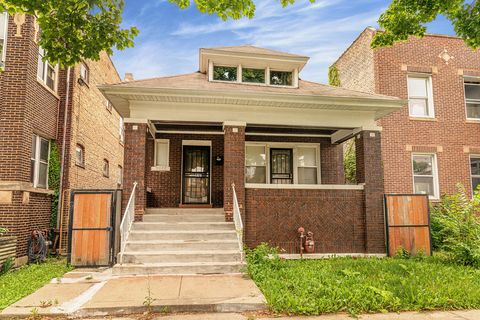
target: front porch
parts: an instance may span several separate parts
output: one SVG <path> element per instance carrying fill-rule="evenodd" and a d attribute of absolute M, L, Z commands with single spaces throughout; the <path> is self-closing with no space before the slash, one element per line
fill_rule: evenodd
<path fill-rule="evenodd" d="M 129 194 L 134 181 L 138 183 L 136 195 L 136 221 L 142 221 L 147 208 L 224 208 L 225 221 L 232 221 L 233 201 L 232 184 L 234 184 L 244 227 L 244 240 L 247 245 L 253 247 L 263 242 L 268 242 L 283 249 L 289 253 L 299 253 L 298 227 L 314 232 L 317 253 L 384 253 L 384 228 L 382 202 L 383 186 L 380 157 L 380 131 L 364 131 L 357 129 L 288 126 L 256 125 L 243 122 L 190 122 L 155 120 L 126 122 L 124 195 Z M 356 140 L 357 184 L 346 184 L 343 171 L 344 142 L 352 138 Z"/>

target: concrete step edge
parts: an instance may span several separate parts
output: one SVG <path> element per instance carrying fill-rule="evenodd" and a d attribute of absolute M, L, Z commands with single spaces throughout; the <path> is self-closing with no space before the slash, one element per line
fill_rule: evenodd
<path fill-rule="evenodd" d="M 210 254 L 219 255 L 232 255 L 241 254 L 240 250 L 207 250 L 209 251 L 203 250 L 172 250 L 164 251 L 158 250 L 160 251 L 125 251 L 122 255 L 147 255 L 151 256 L 160 255 L 171 255 L 175 254 L 182 255 L 212 255 Z"/>
<path fill-rule="evenodd" d="M 185 267 L 208 266 L 242 266 L 246 263 L 238 261 L 228 261 L 226 262 L 182 262 L 160 263 L 142 263 L 144 264 L 132 263 L 116 264 L 114 267 L 120 268 L 137 267 L 143 268 L 148 267 L 146 268 L 169 267 Z"/>
<path fill-rule="evenodd" d="M 220 239 L 222 240 L 127 240 L 126 244 L 178 244 L 182 244 L 186 243 L 191 244 L 197 244 L 201 243 L 205 244 L 226 243 L 236 243 L 239 241 L 235 240 L 226 240 Z"/>
<path fill-rule="evenodd" d="M 236 234 L 236 230 L 223 230 L 211 229 L 207 229 L 205 230 L 178 230 L 174 231 L 170 230 L 132 230 L 131 229 L 130 234 L 136 233 L 134 234 L 189 234 L 187 235 L 194 234 L 210 234 L 208 233 L 217 234 Z"/>

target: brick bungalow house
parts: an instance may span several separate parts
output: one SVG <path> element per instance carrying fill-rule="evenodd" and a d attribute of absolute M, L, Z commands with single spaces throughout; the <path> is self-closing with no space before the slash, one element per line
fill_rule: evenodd
<path fill-rule="evenodd" d="M 461 38 L 449 36 L 429 34 L 421 39 L 413 37 L 406 42 L 397 43 L 392 47 L 371 50 L 370 43 L 377 30 L 367 27 L 334 64 L 338 71 L 341 87 L 373 93 L 399 97 L 409 101 L 401 109 L 384 117 L 377 122 L 382 128 L 382 157 L 384 169 L 385 189 L 386 193 L 424 193 L 429 195 L 432 201 L 438 200 L 442 194 L 456 192 L 456 184 L 461 183 L 470 194 L 480 184 L 480 51 L 469 49 Z"/>
<path fill-rule="evenodd" d="M 199 72 L 188 74 L 103 85 L 99 88 L 125 119 L 124 209 L 136 181 L 134 213 L 137 221 L 123 251 L 128 259 L 121 270 L 130 273 L 161 272 L 166 267 L 186 267 L 190 261 L 197 261 L 198 265 L 213 267 L 207 271 L 226 271 L 230 262 L 216 262 L 227 240 L 219 235 L 219 228 L 230 221 L 238 208 L 243 219 L 245 243 L 251 247 L 265 241 L 291 252 L 298 252 L 298 228 L 302 226 L 314 233 L 317 253 L 385 253 L 385 230 L 382 198 L 384 190 L 380 148 L 381 130 L 376 121 L 401 107 L 405 102 L 397 98 L 344 89 L 301 80 L 299 74 L 308 61 L 308 57 L 249 46 L 199 49 Z M 357 168 L 357 185 L 344 184 L 342 142 L 352 137 L 356 138 Z M 171 253 L 181 240 L 182 248 L 194 249 L 200 236 L 208 240 L 203 243 L 202 252 L 177 250 L 174 258 Z M 207 221 L 209 212 L 219 214 L 217 222 Z M 183 254 L 185 258 L 181 263 L 174 259 Z M 197 259 L 200 254 L 210 255 L 203 260 Z M 207 224 L 213 230 L 201 230 Z"/>
<path fill-rule="evenodd" d="M 70 76 L 67 78 L 67 71 L 42 61 L 43 50 L 38 46 L 38 28 L 32 16 L 18 16 L 15 23 L 13 17 L 0 12 L 0 65 L 4 71 L 0 73 L 0 226 L 8 228 L 12 235 L 17 235 L 17 262 L 23 264 L 26 260 L 28 240 L 32 231 L 36 229 L 46 229 L 50 228 L 52 193 L 48 183 L 49 155 L 52 144 L 56 142 L 62 154 L 62 147 L 65 146 L 63 190 L 65 202 L 62 208 L 65 216 L 68 211 L 68 194 L 71 189 L 80 188 L 117 188 L 121 182 L 123 159 L 123 133 L 120 129 L 123 120 L 98 90 L 95 85 L 102 83 L 116 83 L 120 79 L 109 57 L 103 53 L 99 62 L 86 61 L 70 69 Z M 66 225 L 68 218 L 58 218 L 58 228 L 61 222 Z M 69 87 L 67 100 L 67 82 Z"/>

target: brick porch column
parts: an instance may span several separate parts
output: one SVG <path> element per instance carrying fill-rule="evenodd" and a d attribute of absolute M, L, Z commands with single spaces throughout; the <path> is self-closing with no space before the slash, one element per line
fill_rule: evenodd
<path fill-rule="evenodd" d="M 379 131 L 362 131 L 356 135 L 356 178 L 358 183 L 365 183 L 365 221 L 366 225 L 365 232 L 366 253 L 385 253 L 385 224 L 383 206 L 384 185 L 383 174 L 383 166 L 381 158 L 381 135 Z"/>
<path fill-rule="evenodd" d="M 146 153 L 146 146 L 148 131 L 147 123 L 125 123 L 124 163 L 124 177 L 123 184 L 122 207 L 122 213 L 124 212 L 133 188 L 133 183 L 137 181 L 137 187 L 135 197 L 135 220 L 142 220 L 146 205 L 145 173 Z"/>
<path fill-rule="evenodd" d="M 226 221 L 232 221 L 233 217 L 233 202 L 232 183 L 234 183 L 238 201 L 241 213 L 244 221 L 245 193 L 244 175 L 245 157 L 245 131 L 246 123 L 238 122 L 225 122 L 224 125 L 224 208 Z"/>

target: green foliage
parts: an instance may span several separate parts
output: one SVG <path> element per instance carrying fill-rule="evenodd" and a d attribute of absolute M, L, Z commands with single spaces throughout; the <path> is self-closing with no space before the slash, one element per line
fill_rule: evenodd
<path fill-rule="evenodd" d="M 67 265 L 65 259 L 48 259 L 45 263 L 39 264 L 32 264 L 24 266 L 0 276 L 0 304 L 0 311 L 15 302 L 37 290 L 47 283 L 51 281 L 51 279 L 63 276 L 63 274 L 73 269 L 72 267 Z"/>
<path fill-rule="evenodd" d="M 348 141 L 347 140 L 344 156 L 344 166 L 345 178 L 348 183 L 356 184 L 356 158 L 355 141 L 356 140 L 352 139 Z"/>
<path fill-rule="evenodd" d="M 451 21 L 458 36 L 462 37 L 471 48 L 475 49 L 480 47 L 480 1 L 462 0 L 393 0 L 389 7 L 380 17 L 378 22 L 380 27 L 385 31 L 376 34 L 372 43 L 372 47 L 390 46 L 399 41 L 405 41 L 411 36 L 423 37 L 427 29 L 425 24 L 434 21 L 441 14 Z"/>
<path fill-rule="evenodd" d="M 221 19 L 226 20 L 229 18 L 235 19 L 239 19 L 243 17 L 253 18 L 256 8 L 253 0 L 194 0 L 195 5 L 200 12 L 210 14 L 217 14 Z M 188 0 L 168 0 L 183 9 L 190 7 L 192 1 Z M 295 0 L 278 0 L 284 8 L 285 7 L 295 2 Z M 308 0 L 313 4 L 316 0 Z"/>
<path fill-rule="evenodd" d="M 84 59 L 98 60 L 101 52 L 105 51 L 109 54 L 113 53 L 112 47 L 122 50 L 133 46 L 133 40 L 139 31 L 134 27 L 125 30 L 120 27 L 122 20 L 122 13 L 124 5 L 124 0 L 64 0 L 60 1 L 54 0 L 0 0 L 0 11 L 6 9 L 10 14 L 23 13 L 35 15 L 41 31 L 41 36 L 39 42 L 40 46 L 46 50 L 46 59 L 53 63 L 59 62 L 62 66 L 72 66 Z"/>
<path fill-rule="evenodd" d="M 7 272 L 13 268 L 14 264 L 14 258 L 12 257 L 8 257 L 0 267 L 0 276 L 7 273 Z"/>
<path fill-rule="evenodd" d="M 337 87 L 341 86 L 340 77 L 338 69 L 336 66 L 337 65 L 332 65 L 331 67 L 330 65 L 328 72 L 328 76 L 329 84 L 332 86 L 337 86 Z"/>
<path fill-rule="evenodd" d="M 230 67 L 216 66 L 214 67 L 213 78 L 214 80 L 229 81 L 236 81 L 237 79 L 237 68 L 235 67 Z"/>
<path fill-rule="evenodd" d="M 444 195 L 439 203 L 431 208 L 431 216 L 432 242 L 435 249 L 443 251 L 446 256 L 454 262 L 459 264 L 480 267 L 480 194 L 477 190 L 472 198 L 470 198 L 463 187 L 459 185 L 457 193 L 452 195 Z"/>
<path fill-rule="evenodd" d="M 247 253 L 249 274 L 263 292 L 270 307 L 274 312 L 307 315 L 341 312 L 348 312 L 353 315 L 371 312 L 396 312 L 410 310 L 445 310 L 472 309 L 480 307 L 480 270 L 473 268 L 451 264 L 435 257 L 401 259 L 393 258 L 338 258 L 319 260 L 294 260 L 266 259 L 271 250 L 263 246 Z"/>
<path fill-rule="evenodd" d="M 8 233 L 9 231 L 8 229 L 4 227 L 0 227 L 0 236 L 2 236 Z"/>
<path fill-rule="evenodd" d="M 262 69 L 243 68 L 242 71 L 242 80 L 243 82 L 256 83 L 265 83 L 265 71 L 266 70 Z"/>
<path fill-rule="evenodd" d="M 60 177 L 61 165 L 59 152 L 57 144 L 54 142 L 52 142 L 51 145 L 49 161 L 49 170 L 48 174 L 49 188 L 55 191 L 52 198 L 52 202 L 50 224 L 51 228 L 55 228 L 57 223 L 57 222 L 59 195 Z"/>

